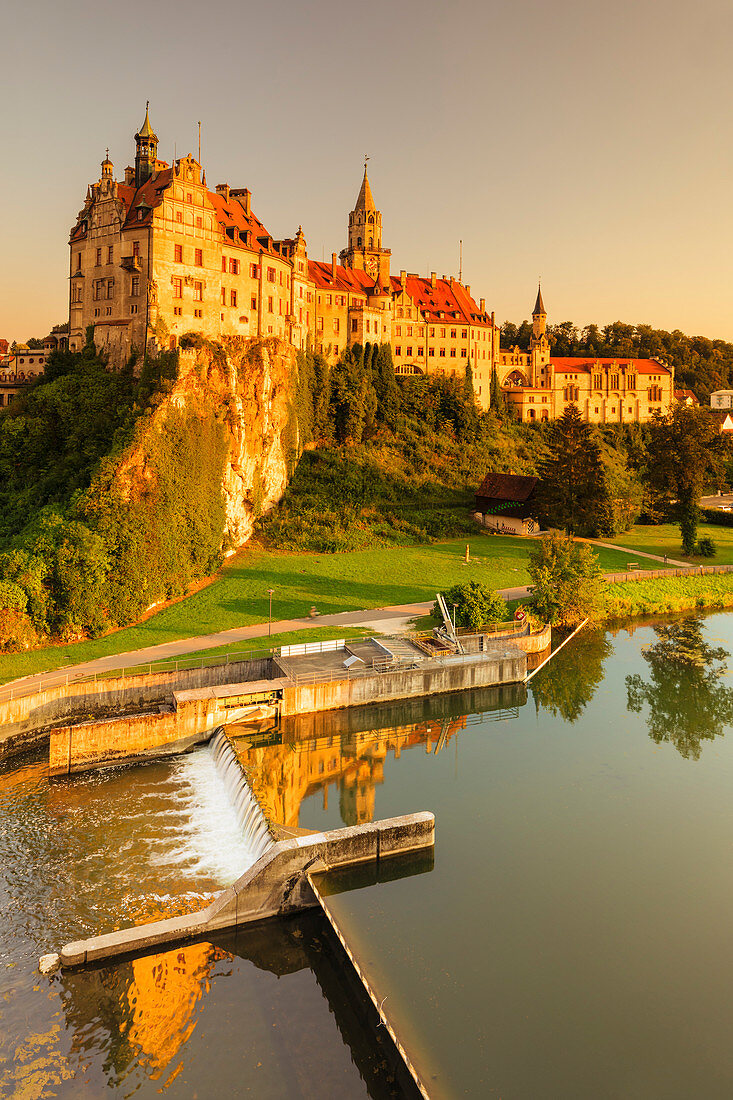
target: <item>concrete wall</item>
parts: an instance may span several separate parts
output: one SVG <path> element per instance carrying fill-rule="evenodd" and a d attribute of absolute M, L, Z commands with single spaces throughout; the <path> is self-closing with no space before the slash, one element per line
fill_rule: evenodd
<path fill-rule="evenodd" d="M 175 691 L 222 684 L 229 682 L 273 678 L 273 658 L 267 657 L 174 672 L 159 672 L 77 682 L 50 687 L 34 694 L 0 702 L 0 759 L 13 755 L 46 738 L 51 728 L 90 717 L 102 718 L 136 710 L 153 709 L 165 703 L 171 703 Z"/>
<path fill-rule="evenodd" d="M 526 674 L 526 655 L 521 651 L 507 647 L 503 658 L 488 660 L 484 654 L 480 657 L 454 657 L 425 662 L 419 667 L 313 683 L 303 682 L 284 689 L 281 712 L 283 716 L 362 705 L 375 702 L 448 692 L 522 680 Z"/>
<path fill-rule="evenodd" d="M 63 966 L 75 966 L 217 931 L 280 915 L 319 904 L 310 883 L 310 874 L 434 847 L 435 819 L 432 813 L 420 812 L 401 817 L 301 837 L 276 843 L 241 876 L 234 885 L 222 892 L 208 908 L 192 914 L 126 929 L 66 945 L 60 953 Z"/>

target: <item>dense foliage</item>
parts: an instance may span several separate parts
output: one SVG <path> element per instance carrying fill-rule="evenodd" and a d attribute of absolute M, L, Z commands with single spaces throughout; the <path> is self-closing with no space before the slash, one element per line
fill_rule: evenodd
<path fill-rule="evenodd" d="M 561 626 L 570 626 L 597 615 L 602 606 L 604 583 L 597 556 L 588 544 L 574 541 L 570 536 L 550 533 L 538 541 L 530 552 L 527 567 L 532 581 L 533 609 L 545 622 Z"/>
<path fill-rule="evenodd" d="M 580 329 L 569 320 L 556 325 L 549 325 L 547 331 L 553 356 L 586 356 L 624 358 L 662 358 L 675 368 L 675 383 L 678 388 L 691 388 L 701 402 L 707 401 L 711 392 L 723 388 L 733 388 L 733 344 L 700 336 L 689 337 L 679 330 L 670 332 L 642 324 L 632 325 L 617 321 L 603 327 L 592 324 Z M 507 321 L 502 328 L 502 345 L 508 348 L 515 345 L 527 351 L 532 331 L 531 322 L 525 320 L 519 325 Z"/>
<path fill-rule="evenodd" d="M 224 514 L 221 483 L 225 450 L 224 425 L 212 418 L 202 419 L 184 410 L 169 410 L 164 426 L 154 428 L 148 419 L 177 372 L 175 354 L 146 361 L 137 377 L 131 362 L 123 372 L 110 372 L 90 341 L 82 353 L 53 353 L 44 376 L 0 416 L 0 650 L 26 647 L 50 636 L 65 638 L 97 633 L 136 619 L 152 601 L 184 592 L 192 580 L 210 573 L 220 559 Z M 140 477 L 131 474 L 124 494 L 114 476 L 131 444 L 139 451 Z"/>
<path fill-rule="evenodd" d="M 509 617 L 506 601 L 492 589 L 475 580 L 455 585 L 443 594 L 448 611 L 452 617 L 455 627 L 477 631 L 483 626 L 495 625 L 506 621 Z M 432 610 L 432 615 L 436 622 L 443 623 L 443 615 L 436 600 Z"/>
<path fill-rule="evenodd" d="M 302 352 L 298 359 L 298 379 L 294 401 L 298 428 L 298 452 L 304 448 L 282 503 L 259 523 L 259 532 L 270 544 L 282 548 L 328 552 L 364 549 L 378 545 L 412 544 L 476 531 L 471 513 L 477 481 L 487 469 L 534 473 L 543 448 L 543 431 L 519 424 L 502 425 L 492 412 L 482 414 L 477 410 L 470 371 L 460 381 L 435 377 L 396 379 L 389 344 L 351 347 L 330 369 L 321 356 Z"/>

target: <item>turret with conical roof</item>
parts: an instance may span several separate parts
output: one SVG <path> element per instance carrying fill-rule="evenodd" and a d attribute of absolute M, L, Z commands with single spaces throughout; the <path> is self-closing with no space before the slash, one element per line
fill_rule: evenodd
<path fill-rule="evenodd" d="M 532 312 L 533 322 L 533 332 L 530 341 L 530 376 L 532 385 L 549 385 L 550 346 L 546 331 L 546 320 L 547 316 L 543 301 L 541 290 L 541 285 L 538 285 L 538 292 L 534 308 Z"/>
<path fill-rule="evenodd" d="M 137 189 L 154 174 L 157 155 L 158 138 L 150 124 L 149 115 L 149 100 L 146 104 L 146 113 L 143 125 L 135 136 L 136 147 L 135 168 L 135 185 Z"/>
<path fill-rule="evenodd" d="M 370 276 L 382 286 L 388 284 L 390 272 L 390 250 L 382 249 L 382 216 L 374 201 L 368 176 L 366 159 L 363 178 L 355 206 L 349 216 L 348 247 L 340 253 L 341 261 L 345 266 L 366 271 Z"/>

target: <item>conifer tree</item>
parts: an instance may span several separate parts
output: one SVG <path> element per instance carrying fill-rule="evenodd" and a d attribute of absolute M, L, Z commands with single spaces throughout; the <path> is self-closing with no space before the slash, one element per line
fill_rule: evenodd
<path fill-rule="evenodd" d="M 538 517 L 544 525 L 564 529 L 567 533 L 591 536 L 608 533 L 613 529 L 609 493 L 599 444 L 592 428 L 583 421 L 576 405 L 568 405 L 561 418 L 553 423 L 548 441 L 549 453 L 540 465 L 539 474 L 541 480 L 537 495 Z"/>
<path fill-rule="evenodd" d="M 401 403 L 399 387 L 396 379 L 392 355 L 391 344 L 383 343 L 377 347 L 373 362 L 373 384 L 377 400 L 377 419 L 393 427 Z"/>
<path fill-rule="evenodd" d="M 506 408 L 503 394 L 499 382 L 497 369 L 495 363 L 492 368 L 490 387 L 490 406 L 497 416 L 503 416 Z"/>

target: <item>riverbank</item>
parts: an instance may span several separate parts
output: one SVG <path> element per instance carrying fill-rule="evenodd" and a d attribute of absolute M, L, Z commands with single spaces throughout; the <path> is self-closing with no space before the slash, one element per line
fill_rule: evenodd
<path fill-rule="evenodd" d="M 673 576 L 608 583 L 605 606 L 602 615 L 604 622 L 652 614 L 694 610 L 712 610 L 733 607 L 733 573 L 715 574 L 690 574 L 682 576 Z"/>

